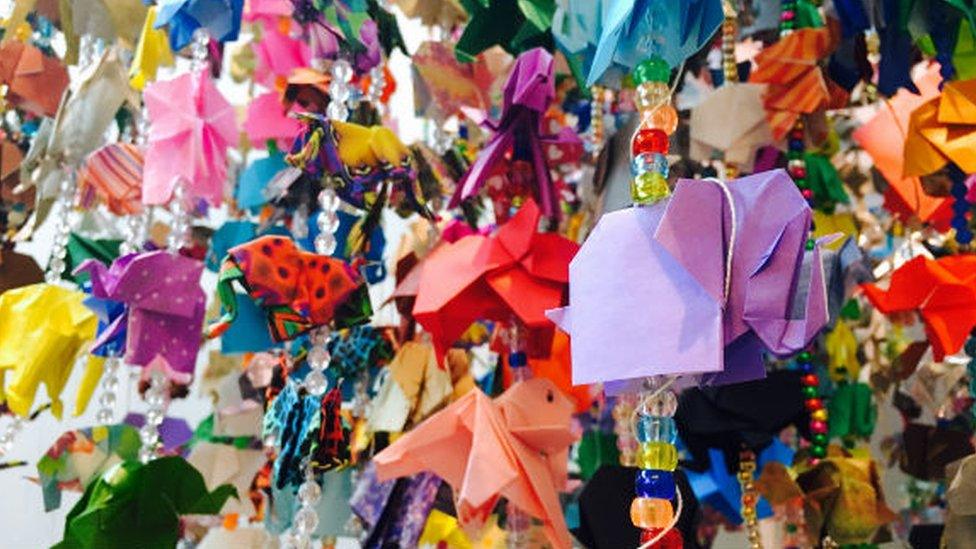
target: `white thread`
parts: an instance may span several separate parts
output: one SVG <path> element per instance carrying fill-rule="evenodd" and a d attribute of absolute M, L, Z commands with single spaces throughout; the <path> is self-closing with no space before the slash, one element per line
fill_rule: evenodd
<path fill-rule="evenodd" d="M 722 306 L 724 311 L 729 297 L 731 284 L 733 255 L 734 251 L 737 227 L 735 206 L 732 195 L 726 183 L 718 178 L 711 177 L 703 179 L 716 183 L 722 190 L 729 203 L 731 218 L 731 233 L 729 239 L 729 247 L 726 255 L 726 259 L 724 283 L 724 290 Z"/>

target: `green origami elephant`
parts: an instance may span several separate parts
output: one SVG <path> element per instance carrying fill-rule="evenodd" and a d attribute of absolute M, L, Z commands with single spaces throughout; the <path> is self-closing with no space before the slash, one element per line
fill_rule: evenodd
<path fill-rule="evenodd" d="M 236 488 L 225 484 L 208 493 L 202 475 L 182 457 L 163 457 L 145 464 L 131 461 L 123 462 L 108 470 L 88 487 L 83 496 L 67 516 L 64 539 L 51 549 L 116 549 L 129 548 L 150 549 L 170 549 L 177 544 L 179 537 L 179 516 L 189 514 L 217 514 L 230 496 L 237 497 Z"/>

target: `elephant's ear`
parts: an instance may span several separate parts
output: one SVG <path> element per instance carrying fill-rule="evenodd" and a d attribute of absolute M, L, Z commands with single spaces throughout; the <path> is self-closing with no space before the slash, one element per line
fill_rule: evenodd
<path fill-rule="evenodd" d="M 654 234 L 656 240 L 702 287 L 711 296 L 720 303 L 724 301 L 725 267 L 728 239 L 724 233 L 727 200 L 721 186 L 712 181 L 681 179 L 677 184 L 666 210 Z"/>
<path fill-rule="evenodd" d="M 759 269 L 750 276 L 747 283 L 743 316 L 748 325 L 760 338 L 769 351 L 777 355 L 788 355 L 801 350 L 815 337 L 826 324 L 828 317 L 825 277 L 819 242 L 809 252 L 804 252 L 804 245 L 809 224 L 809 212 L 802 212 L 786 225 Z M 803 298 L 802 308 L 794 312 L 793 300 L 797 295 Z"/>

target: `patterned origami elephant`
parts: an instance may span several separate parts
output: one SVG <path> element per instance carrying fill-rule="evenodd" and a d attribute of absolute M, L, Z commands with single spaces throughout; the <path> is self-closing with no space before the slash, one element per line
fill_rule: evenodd
<path fill-rule="evenodd" d="M 680 180 L 671 198 L 647 207 L 626 208 L 603 216 L 570 265 L 570 306 L 550 311 L 547 315 L 572 336 L 573 384 L 635 379 L 662 374 L 706 374 L 701 381 L 720 384 L 764 377 L 763 351 L 787 356 L 804 348 L 827 323 L 825 279 L 817 241 L 807 246 L 812 211 L 786 172 L 778 169 L 727 182 Z"/>

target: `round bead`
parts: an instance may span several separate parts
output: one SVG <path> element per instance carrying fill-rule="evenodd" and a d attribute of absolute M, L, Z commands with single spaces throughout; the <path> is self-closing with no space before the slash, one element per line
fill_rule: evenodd
<path fill-rule="evenodd" d="M 633 75 L 633 79 L 635 83 L 639 85 L 646 82 L 668 82 L 670 79 L 671 69 L 667 62 L 657 55 L 643 61 L 634 68 Z"/>
<path fill-rule="evenodd" d="M 808 188 L 801 189 L 801 193 L 804 199 L 808 200 L 808 201 L 813 199 L 814 195 L 812 190 Z"/>
<path fill-rule="evenodd" d="M 638 132 L 633 141 L 632 150 L 632 155 L 635 156 L 642 153 L 654 153 L 667 154 L 669 151 L 669 138 L 667 133 L 660 129 L 656 128 L 641 128 Z"/>
<path fill-rule="evenodd" d="M 663 528 L 669 525 L 673 517 L 673 509 L 670 501 L 662 499 L 652 498 L 642 498 L 638 497 L 633 500 L 630 509 L 631 519 L 634 525 L 640 528 Z"/>
<path fill-rule="evenodd" d="M 678 404 L 677 394 L 670 390 L 665 390 L 651 399 L 644 400 L 642 411 L 646 414 L 652 416 L 656 416 L 673 417 L 676 412 Z"/>
<path fill-rule="evenodd" d="M 813 412 L 819 410 L 823 408 L 823 402 L 818 398 L 810 398 L 806 400 L 804 405 L 806 410 L 809 412 Z"/>
<path fill-rule="evenodd" d="M 817 458 L 822 458 L 826 456 L 826 446 L 814 445 L 810 447 L 810 451 L 811 455 Z"/>
<path fill-rule="evenodd" d="M 313 370 L 307 374 L 304 380 L 304 386 L 312 396 L 320 396 L 325 393 L 328 388 L 328 381 L 322 371 L 318 370 Z"/>
<path fill-rule="evenodd" d="M 805 374 L 801 379 L 801 383 L 805 386 L 811 387 L 815 387 L 819 385 L 819 378 L 814 374 Z"/>
<path fill-rule="evenodd" d="M 669 104 L 665 104 L 655 109 L 646 115 L 646 120 L 649 127 L 659 129 L 669 135 L 675 132 L 678 122 L 678 116 L 677 112 L 673 106 Z"/>
<path fill-rule="evenodd" d="M 676 440 L 677 432 L 675 421 L 672 417 L 638 414 L 636 421 L 636 429 L 637 439 L 641 442 L 653 442 L 658 441 L 672 443 Z"/>
<path fill-rule="evenodd" d="M 808 399 L 816 397 L 817 393 L 817 388 L 814 386 L 804 386 L 802 389 L 803 396 Z"/>
<path fill-rule="evenodd" d="M 811 442 L 815 445 L 821 446 L 825 446 L 828 441 L 826 434 L 820 433 L 816 433 L 818 434 L 813 434 L 811 438 Z"/>
<path fill-rule="evenodd" d="M 321 499 L 321 488 L 318 483 L 313 480 L 307 480 L 299 487 L 298 496 L 301 500 L 313 505 Z"/>
<path fill-rule="evenodd" d="M 670 99 L 671 93 L 670 89 L 666 83 L 658 82 L 646 82 L 638 85 L 636 101 L 638 109 L 642 111 L 650 110 L 658 107 L 664 104 Z"/>
<path fill-rule="evenodd" d="M 665 155 L 658 153 L 642 153 L 634 156 L 631 163 L 631 167 L 632 175 L 637 176 L 641 174 L 651 172 L 660 174 L 664 177 L 667 177 L 669 173 L 669 164 Z"/>
<path fill-rule="evenodd" d="M 676 447 L 672 444 L 664 442 L 649 442 L 640 444 L 637 454 L 636 461 L 638 466 L 642 469 L 654 469 L 666 471 L 674 471 L 677 466 L 678 458 L 678 453 Z"/>
<path fill-rule="evenodd" d="M 810 422 L 810 430 L 815 434 L 826 434 L 827 430 L 827 424 L 822 421 L 815 420 Z"/>
<path fill-rule="evenodd" d="M 640 175 L 635 178 L 632 184 L 632 199 L 635 204 L 650 204 L 667 197 L 670 192 L 666 179 L 663 175 L 653 172 L 648 172 Z"/>
<path fill-rule="evenodd" d="M 798 354 L 797 359 L 803 362 L 807 362 L 811 361 L 812 357 L 812 354 L 808 351 L 803 351 Z"/>
<path fill-rule="evenodd" d="M 96 422 L 101 425 L 111 423 L 114 418 L 114 414 L 112 410 L 108 409 L 100 409 L 96 415 Z"/>
<path fill-rule="evenodd" d="M 802 179 L 806 177 L 807 173 L 805 167 L 798 167 L 791 170 L 790 174 L 793 178 Z"/>
<path fill-rule="evenodd" d="M 818 421 L 827 421 L 828 417 L 828 411 L 824 408 L 816 410 L 811 413 L 811 419 Z"/>
<path fill-rule="evenodd" d="M 319 518 L 315 510 L 310 507 L 301 507 L 295 514 L 293 521 L 294 528 L 299 532 L 306 534 L 310 534 L 315 531 L 319 523 Z"/>
<path fill-rule="evenodd" d="M 684 547 L 682 533 L 676 528 L 670 528 L 652 547 L 655 549 L 681 549 Z M 658 536 L 663 529 L 659 528 L 642 529 L 640 541 L 642 545 L 649 542 Z"/>
<path fill-rule="evenodd" d="M 781 14 L 781 20 L 784 21 L 791 21 L 794 19 L 795 13 L 790 10 L 786 10 L 788 11 L 783 11 Z"/>
<path fill-rule="evenodd" d="M 655 498 L 669 500 L 673 499 L 676 494 L 676 487 L 674 478 L 672 472 L 659 470 L 647 469 L 642 469 L 637 472 L 635 479 L 635 493 L 640 498 Z"/>
<path fill-rule="evenodd" d="M 806 241 L 805 246 L 806 250 L 811 251 L 816 247 L 816 242 L 815 240 L 811 238 Z"/>

